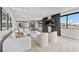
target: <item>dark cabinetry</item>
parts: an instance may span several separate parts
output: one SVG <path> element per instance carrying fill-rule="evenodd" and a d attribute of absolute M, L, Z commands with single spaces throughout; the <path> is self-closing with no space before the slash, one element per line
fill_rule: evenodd
<path fill-rule="evenodd" d="M 50 20 L 49 18 L 48 20 L 48 17 L 43 18 L 42 21 L 42 32 L 48 32 L 48 28 L 50 25 L 51 29 L 51 32 L 56 31 L 57 31 L 57 35 L 60 36 L 61 36 L 61 32 L 60 21 L 60 14 L 54 14 L 56 15 L 52 15 Z"/>

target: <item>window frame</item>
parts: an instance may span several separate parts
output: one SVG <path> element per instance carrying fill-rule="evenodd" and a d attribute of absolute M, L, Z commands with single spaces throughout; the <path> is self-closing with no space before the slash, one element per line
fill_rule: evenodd
<path fill-rule="evenodd" d="M 66 27 L 68 30 L 68 22 L 69 18 L 68 18 L 70 15 L 79 14 L 79 12 L 75 12 L 71 13 L 64 15 L 59 16 L 62 17 L 66 16 Z"/>
<path fill-rule="evenodd" d="M 6 11 L 4 8 L 0 7 L 0 31 L 2 31 L 10 29 L 12 27 L 12 23 L 11 20 L 12 20 L 10 16 Z M 3 20 L 2 16 L 3 17 L 2 13 L 4 12 L 6 16 L 6 20 Z M 6 25 L 4 29 L 3 30 L 3 26 L 2 23 L 6 23 Z M 5 16 L 4 15 L 4 17 L 5 17 Z"/>

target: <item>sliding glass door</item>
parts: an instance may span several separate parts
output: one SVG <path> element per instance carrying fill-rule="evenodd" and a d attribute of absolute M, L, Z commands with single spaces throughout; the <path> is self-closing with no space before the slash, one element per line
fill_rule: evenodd
<path fill-rule="evenodd" d="M 64 16 L 60 18 L 61 22 L 61 28 L 66 28 L 66 16 Z"/>
<path fill-rule="evenodd" d="M 69 38 L 75 39 L 79 39 L 79 13 L 74 13 L 76 14 L 71 14 L 64 16 L 60 17 L 61 21 L 61 35 Z"/>

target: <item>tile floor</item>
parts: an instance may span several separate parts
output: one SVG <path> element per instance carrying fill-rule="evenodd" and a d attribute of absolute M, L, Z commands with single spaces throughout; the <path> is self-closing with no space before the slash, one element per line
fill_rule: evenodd
<path fill-rule="evenodd" d="M 49 45 L 46 47 L 41 47 L 36 44 L 34 40 L 32 40 L 32 52 L 79 52 L 79 40 L 74 40 L 66 37 L 60 36 L 58 36 L 58 42 L 56 43 L 50 43 L 49 41 Z"/>

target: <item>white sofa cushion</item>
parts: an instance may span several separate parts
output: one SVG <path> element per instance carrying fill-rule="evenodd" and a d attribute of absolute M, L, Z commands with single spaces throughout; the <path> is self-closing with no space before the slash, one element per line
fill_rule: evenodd
<path fill-rule="evenodd" d="M 4 30 L 6 31 L 0 31 L 0 44 L 2 44 L 5 39 L 6 37 L 7 39 L 8 35 L 13 31 L 9 30 Z"/>

